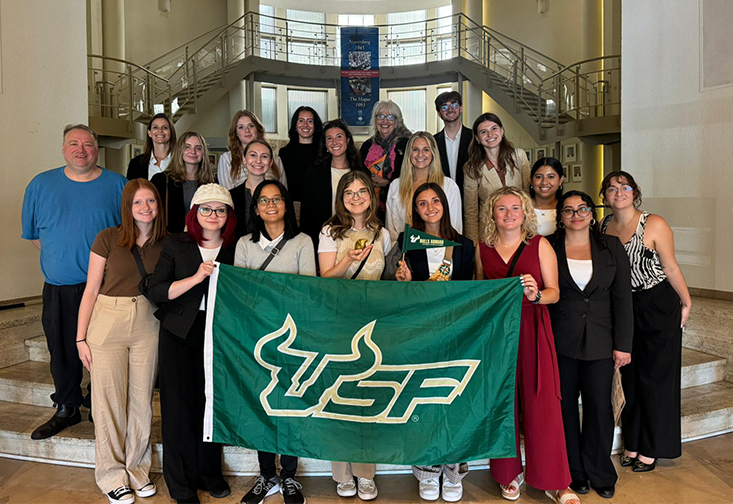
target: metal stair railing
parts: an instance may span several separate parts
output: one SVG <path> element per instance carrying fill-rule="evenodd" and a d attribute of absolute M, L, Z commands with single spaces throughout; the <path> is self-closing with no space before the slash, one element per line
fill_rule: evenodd
<path fill-rule="evenodd" d="M 542 131 L 568 122 L 618 113 L 620 100 L 620 57 L 616 55 L 586 60 L 569 65 L 565 65 L 520 42 L 493 29 L 476 23 L 462 13 L 447 17 L 379 26 L 380 68 L 417 64 L 425 64 L 459 57 L 479 66 L 486 76 L 488 86 L 497 85 L 512 98 L 512 114 L 527 114 L 536 125 L 541 137 Z M 144 65 L 131 70 L 132 79 L 148 79 L 146 71 L 167 82 L 167 86 L 147 87 L 153 95 L 143 97 L 142 108 L 148 110 L 152 104 L 168 103 L 175 119 L 188 110 L 196 111 L 198 99 L 213 85 L 220 84 L 231 67 L 250 57 L 321 66 L 340 66 L 340 25 L 281 18 L 253 13 L 248 13 L 229 24 L 208 32 Z"/>
<path fill-rule="evenodd" d="M 155 114 L 155 96 L 167 96 L 170 104 L 170 87 L 167 79 L 137 64 L 118 58 L 93 54 L 88 54 L 89 116 L 116 119 L 123 119 L 129 121 L 129 131 L 133 132 L 132 128 L 135 121 L 151 117 Z"/>

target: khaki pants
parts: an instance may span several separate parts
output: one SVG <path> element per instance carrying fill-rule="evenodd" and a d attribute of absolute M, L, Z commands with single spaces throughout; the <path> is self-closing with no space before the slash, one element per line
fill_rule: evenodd
<path fill-rule="evenodd" d="M 125 485 L 139 490 L 150 481 L 149 474 L 151 459 L 150 437 L 152 417 L 152 397 L 157 367 L 159 322 L 154 318 L 152 305 L 143 297 L 112 297 L 99 295 L 95 304 L 86 338 L 92 352 L 92 407 L 96 438 L 95 461 L 95 479 L 103 494 Z"/>
<path fill-rule="evenodd" d="M 376 464 L 351 463 L 343 462 L 331 462 L 333 478 L 337 483 L 345 483 L 349 481 L 353 481 L 354 476 L 361 478 L 373 479 L 376 471 Z"/>

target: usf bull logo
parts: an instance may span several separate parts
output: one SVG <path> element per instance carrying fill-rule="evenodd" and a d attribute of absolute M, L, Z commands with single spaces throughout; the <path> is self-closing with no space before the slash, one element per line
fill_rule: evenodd
<path fill-rule="evenodd" d="M 271 380 L 258 397 L 268 416 L 326 418 L 363 423 L 399 424 L 420 418 L 413 412 L 422 405 L 449 405 L 465 390 L 481 361 L 468 359 L 450 361 L 403 364 L 384 363 L 382 351 L 372 338 L 376 320 L 365 325 L 351 338 L 350 353 L 334 354 L 315 352 L 296 348 L 297 326 L 289 313 L 282 326 L 277 330 L 261 338 L 255 346 L 254 355 L 258 364 L 270 372 Z"/>

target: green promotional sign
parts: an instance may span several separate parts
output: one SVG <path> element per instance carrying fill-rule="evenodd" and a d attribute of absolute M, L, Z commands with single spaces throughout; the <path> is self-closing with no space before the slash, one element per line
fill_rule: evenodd
<path fill-rule="evenodd" d="M 515 372 L 523 288 L 515 278 L 475 282 L 394 282 L 329 279 L 265 272 L 220 265 L 210 279 L 205 346 L 206 398 L 203 439 L 264 451 L 332 461 L 427 465 L 516 456 L 514 429 Z"/>
<path fill-rule="evenodd" d="M 405 228 L 403 236 L 402 252 L 406 253 L 409 251 L 442 247 L 461 246 L 461 244 L 434 236 L 427 233 L 416 230 L 405 224 Z"/>

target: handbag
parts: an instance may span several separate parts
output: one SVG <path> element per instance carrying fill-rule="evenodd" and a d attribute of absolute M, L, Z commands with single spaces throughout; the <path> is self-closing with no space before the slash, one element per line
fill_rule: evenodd
<path fill-rule="evenodd" d="M 289 239 L 284 237 L 270 250 L 269 255 L 261 265 L 259 268 L 260 271 L 264 271 L 270 263 L 277 255 L 281 251 L 285 244 Z"/>
<path fill-rule="evenodd" d="M 620 369 L 615 369 L 612 384 L 612 404 L 614 416 L 614 424 L 618 425 L 624 407 L 626 403 L 625 396 L 622 385 Z"/>
<path fill-rule="evenodd" d="M 146 272 L 146 270 L 138 249 L 137 246 L 134 246 L 131 251 L 133 256 L 134 257 L 139 271 L 142 278 L 138 285 L 138 288 L 140 292 L 153 306 L 157 308 L 154 302 L 150 299 L 149 292 L 149 285 L 152 274 Z"/>

